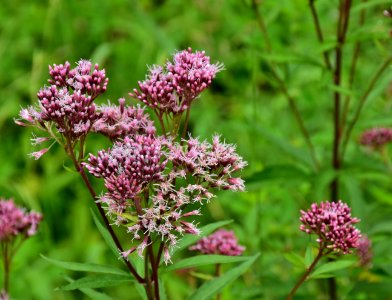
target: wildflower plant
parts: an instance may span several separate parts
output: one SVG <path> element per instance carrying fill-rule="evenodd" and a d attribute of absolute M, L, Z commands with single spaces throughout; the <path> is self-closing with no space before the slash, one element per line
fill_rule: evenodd
<path fill-rule="evenodd" d="M 311 208 L 306 211 L 301 211 L 300 222 L 301 220 L 300 230 L 308 234 L 317 236 L 318 252 L 316 256 L 307 269 L 288 295 L 287 300 L 292 299 L 296 291 L 309 276 L 314 269 L 321 258 L 326 257 L 331 254 L 340 255 L 351 254 L 353 249 L 359 248 L 361 239 L 361 233 L 354 225 L 360 221 L 359 219 L 351 216 L 351 208 L 340 200 L 337 202 L 332 202 L 326 201 L 319 204 L 315 203 L 311 205 Z M 339 266 L 338 262 L 333 262 L 329 264 L 333 264 Z"/>
<path fill-rule="evenodd" d="M 13 199 L 6 199 L 0 198 L 0 233 L 1 257 L 3 268 L 3 282 L 2 291 L 0 291 L 0 299 L 9 299 L 10 274 L 12 261 L 17 251 L 26 239 L 36 234 L 39 224 L 42 219 L 42 215 L 36 212 L 27 212 L 22 208 L 15 205 Z"/>
<path fill-rule="evenodd" d="M 148 299 L 160 299 L 158 269 L 162 262 L 168 264 L 172 262 L 172 254 L 177 250 L 179 241 L 187 234 L 200 236 L 209 232 L 202 232 L 195 221 L 195 217 L 201 214 L 201 206 L 215 197 L 217 190 L 244 191 L 244 183 L 238 174 L 247 164 L 237 153 L 234 145 L 226 143 L 219 135 L 214 135 L 211 142 L 194 137 L 187 130 L 191 107 L 203 91 L 210 86 L 217 73 L 223 70 L 223 64 L 210 62 L 210 58 L 202 51 L 194 51 L 190 48 L 174 54 L 173 59 L 162 66 L 151 66 L 145 80 L 139 82 L 139 88 L 132 91 L 131 96 L 148 107 L 126 105 L 126 99 L 120 98 L 117 105 L 110 102 L 101 105 L 95 103 L 96 98 L 106 91 L 108 80 L 104 70 L 86 60 L 81 60 L 73 70 L 69 62 L 49 67 L 49 85 L 38 92 L 38 102 L 36 106 L 22 109 L 17 124 L 23 126 L 31 126 L 44 132 L 43 137 L 33 139 L 35 145 L 51 140 L 58 143 L 64 148 L 84 182 L 95 202 L 107 232 L 114 242 L 120 256 L 137 282 L 144 286 Z M 107 149 L 86 155 L 87 138 L 90 133 L 102 134 L 111 140 L 112 145 Z M 106 190 L 101 193 L 96 193 L 87 173 L 103 181 Z M 133 251 L 145 260 L 144 274 L 137 269 L 132 261 Z M 113 230 L 112 226 L 118 226 L 128 233 L 125 247 Z M 49 150 L 50 146 L 31 154 L 37 159 Z M 159 124 L 158 129 L 149 113 L 152 109 Z M 83 287 L 74 283 L 77 288 Z"/>

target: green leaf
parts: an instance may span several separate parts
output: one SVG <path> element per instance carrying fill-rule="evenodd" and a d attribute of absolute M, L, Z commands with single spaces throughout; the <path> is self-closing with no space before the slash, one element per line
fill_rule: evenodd
<path fill-rule="evenodd" d="M 358 4 L 352 6 L 351 13 L 358 13 L 363 9 L 368 9 L 374 6 L 380 5 L 380 8 L 389 8 L 390 6 L 390 0 L 373 0 L 371 1 L 358 3 Z"/>
<path fill-rule="evenodd" d="M 253 123 L 251 126 L 267 140 L 274 144 L 283 151 L 287 154 L 298 160 L 303 162 L 304 163 L 308 166 L 313 166 L 313 163 L 308 152 L 308 151 L 293 147 L 290 143 L 287 142 L 287 139 L 284 139 L 277 136 L 273 132 L 261 127 L 262 126 L 257 126 L 255 127 Z"/>
<path fill-rule="evenodd" d="M 307 268 L 311 265 L 314 260 L 314 255 L 313 248 L 314 248 L 310 243 L 307 247 L 305 254 L 305 257 L 304 262 Z"/>
<path fill-rule="evenodd" d="M 203 237 L 208 235 L 217 229 L 233 222 L 232 220 L 229 220 L 225 221 L 221 221 L 209 224 L 205 226 L 200 228 L 201 233 L 199 234 L 201 235 L 187 235 L 180 240 L 175 248 L 172 250 L 171 255 L 172 255 L 177 252 L 182 250 L 195 243 Z"/>
<path fill-rule="evenodd" d="M 305 261 L 303 257 L 299 255 L 294 252 L 289 252 L 291 253 L 284 253 L 283 256 L 290 262 L 295 266 L 302 268 L 306 267 L 306 265 Z"/>
<path fill-rule="evenodd" d="M 100 216 L 98 216 L 95 210 L 91 209 L 90 208 L 93 218 L 93 219 L 99 231 L 107 244 L 112 251 L 115 255 L 117 257 L 120 255 L 119 250 L 113 240 L 109 232 L 102 222 L 100 220 Z"/>
<path fill-rule="evenodd" d="M 41 255 L 42 258 L 55 265 L 68 270 L 79 271 L 87 272 L 104 273 L 108 274 L 127 275 L 127 272 L 124 271 L 111 266 L 106 265 L 102 265 L 91 263 L 66 262 L 52 259 L 44 256 L 45 255 Z"/>
<path fill-rule="evenodd" d="M 144 300 L 148 300 L 145 289 L 144 289 L 143 285 L 139 283 L 136 280 L 135 283 L 136 290 L 141 298 L 140 299 Z"/>
<path fill-rule="evenodd" d="M 168 299 L 167 296 L 165 288 L 164 281 L 160 279 L 159 280 L 159 290 L 160 300 L 166 300 Z"/>
<path fill-rule="evenodd" d="M 162 272 L 170 272 L 175 270 L 195 267 L 205 265 L 215 264 L 222 263 L 231 263 L 235 262 L 244 261 L 249 259 L 252 257 L 238 256 L 213 255 L 201 255 L 188 258 L 184 259 L 167 267 L 163 268 Z"/>
<path fill-rule="evenodd" d="M 249 259 L 238 266 L 230 270 L 221 276 L 212 280 L 206 282 L 187 299 L 190 300 L 204 300 L 211 299 L 215 295 L 221 291 L 224 287 L 235 280 L 249 269 L 250 266 L 255 262 L 259 255 L 259 254 L 249 258 Z"/>
<path fill-rule="evenodd" d="M 322 265 L 315 269 L 313 273 L 309 276 L 309 279 L 320 278 L 319 276 L 322 274 L 326 274 L 338 270 L 347 268 L 355 264 L 357 262 L 354 260 L 338 260 L 340 261 L 335 261 L 326 263 Z"/>
<path fill-rule="evenodd" d="M 301 169 L 289 164 L 285 165 L 278 165 L 270 166 L 265 168 L 261 171 L 253 174 L 249 177 L 245 179 L 246 183 L 250 183 L 271 180 L 283 179 L 300 180 L 308 180 L 309 175 Z"/>
<path fill-rule="evenodd" d="M 62 290 L 72 290 L 86 288 L 98 288 L 116 286 L 125 283 L 129 283 L 135 280 L 129 275 L 110 275 L 106 274 L 103 275 L 88 276 L 75 280 L 69 284 L 60 288 Z"/>
<path fill-rule="evenodd" d="M 103 293 L 95 291 L 95 290 L 88 288 L 82 288 L 79 290 L 89 297 L 94 300 L 114 300 L 113 298 Z M 74 280 L 70 278 L 66 278 L 67 281 L 72 283 Z"/>

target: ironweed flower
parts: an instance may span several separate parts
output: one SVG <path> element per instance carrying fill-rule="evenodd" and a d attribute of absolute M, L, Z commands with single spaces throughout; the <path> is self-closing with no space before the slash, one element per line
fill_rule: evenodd
<path fill-rule="evenodd" d="M 157 109 L 162 113 L 171 113 L 176 114 L 181 113 L 189 108 L 191 104 L 198 96 L 203 91 L 210 86 L 217 73 L 223 69 L 223 63 L 211 64 L 209 56 L 206 56 L 204 51 L 199 51 L 193 52 L 191 48 L 175 53 L 172 62 L 168 61 L 164 67 L 160 66 L 155 66 L 151 67 L 145 81 L 138 81 L 139 90 L 135 89 L 130 95 L 152 108 Z"/>
<path fill-rule="evenodd" d="M 189 250 L 193 250 L 198 251 L 204 254 L 215 254 L 231 256 L 238 256 L 242 254 L 245 249 L 246 248 L 238 244 L 238 241 L 233 231 L 229 231 L 221 229 L 206 237 L 205 237 L 198 241 L 195 245 L 190 247 Z"/>
<path fill-rule="evenodd" d="M 121 98 L 119 101 L 119 106 L 113 105 L 110 102 L 106 105 L 97 106 L 97 110 L 100 116 L 94 124 L 92 130 L 95 132 L 103 134 L 112 140 L 123 138 L 132 135 L 144 135 L 142 134 L 155 135 L 156 130 L 152 121 L 150 120 L 149 115 L 144 112 L 144 109 L 139 106 L 125 106 L 125 99 Z"/>
<path fill-rule="evenodd" d="M 357 254 L 359 258 L 359 262 L 360 266 L 365 267 L 370 267 L 372 263 L 373 254 L 372 251 L 372 244 L 370 239 L 366 236 L 362 236 L 358 241 L 357 252 Z"/>
<path fill-rule="evenodd" d="M 0 198 L 0 242 L 5 242 L 10 241 L 17 236 L 21 236 L 28 237 L 33 235 L 37 232 L 38 225 L 42 219 L 42 217 L 39 213 L 33 212 L 27 213 L 21 208 L 17 207 L 14 203 L 12 199 L 7 200 Z"/>
<path fill-rule="evenodd" d="M 390 128 L 372 128 L 374 129 L 370 129 L 363 132 L 361 138 L 360 137 L 360 142 L 362 145 L 369 146 L 373 148 L 378 149 L 383 146 L 391 142 L 392 140 L 392 129 Z"/>
<path fill-rule="evenodd" d="M 326 201 L 319 204 L 314 203 L 308 211 L 301 211 L 300 220 L 302 223 L 299 229 L 309 234 L 314 234 L 318 235 L 317 242 L 326 247 L 336 252 L 340 252 L 344 254 L 351 253 L 351 248 L 357 248 L 359 239 L 361 236 L 360 231 L 353 226 L 361 220 L 351 217 L 351 209 L 339 199 L 339 202 L 330 202 Z"/>

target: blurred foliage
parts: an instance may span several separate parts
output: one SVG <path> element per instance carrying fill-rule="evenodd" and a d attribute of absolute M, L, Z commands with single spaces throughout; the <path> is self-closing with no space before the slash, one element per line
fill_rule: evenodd
<path fill-rule="evenodd" d="M 292 287 L 301 271 L 294 268 L 282 255 L 294 251 L 302 256 L 310 239 L 298 230 L 299 210 L 306 208 L 311 202 L 329 199 L 328 185 L 335 176 L 330 166 L 332 141 L 332 75 L 323 67 L 322 49 L 333 49 L 338 0 L 316 2 L 326 40 L 323 46 L 317 42 L 307 0 L 260 1 L 259 11 L 263 15 L 271 40 L 273 56 L 265 50 L 265 40 L 256 22 L 255 13 L 249 0 L 197 0 L 193 1 L 171 0 L 110 0 L 16 0 L 2 2 L 0 6 L 0 196 L 14 197 L 16 202 L 44 213 L 45 219 L 38 235 L 27 242 L 17 255 L 13 265 L 11 293 L 15 299 L 85 299 L 82 293 L 55 291 L 57 287 L 65 284 L 64 275 L 72 276 L 41 258 L 39 254 L 62 260 L 122 265 L 110 253 L 95 227 L 89 209 L 92 201 L 76 174 L 65 171 L 63 166 L 71 166 L 58 145 L 37 162 L 26 156 L 35 149 L 30 144 L 31 130 L 13 125 L 20 108 L 36 102 L 35 94 L 47 79 L 47 65 L 88 58 L 104 67 L 110 80 L 104 102 L 126 96 L 146 74 L 147 66 L 164 62 L 174 51 L 188 47 L 206 51 L 213 61 L 224 62 L 226 70 L 220 73 L 213 85 L 194 106 L 190 124 L 193 134 L 207 139 L 217 131 L 229 142 L 237 144 L 239 152 L 249 163 L 244 175 L 248 180 L 247 193 L 222 192 L 217 199 L 204 206 L 200 224 L 229 219 L 235 220 L 231 226 L 247 248 L 246 256 L 261 252 L 261 256 L 250 271 L 224 291 L 222 299 L 281 299 Z M 341 175 L 341 198 L 353 207 L 353 214 L 363 220 L 358 226 L 373 240 L 374 252 L 373 268 L 367 270 L 353 267 L 337 273 L 340 294 L 346 299 L 392 299 L 392 264 L 391 240 L 392 230 L 392 168 L 382 155 L 360 147 L 357 142 L 362 130 L 374 126 L 392 126 L 392 73 L 389 69 L 379 81 L 366 106 L 351 139 Z M 361 54 L 353 88 L 347 92 L 354 96 L 351 105 L 355 107 L 371 76 L 391 49 L 389 33 L 392 22 L 381 13 L 391 5 L 390 1 L 371 0 L 367 4 L 366 24 L 358 26 L 359 8 L 353 9 L 345 54 L 343 78 L 346 82 L 355 41 L 362 41 Z M 317 171 L 311 166 L 308 150 L 285 98 L 271 76 L 271 63 L 277 63 L 282 76 L 301 113 L 315 145 L 321 168 Z M 208 267 L 182 273 L 166 274 L 164 278 L 168 299 L 183 299 L 204 282 L 191 274 L 211 271 Z M 306 282 L 298 293 L 298 298 L 325 299 L 325 280 Z M 133 287 L 124 286 L 104 290 L 116 299 L 140 299 Z M 102 147 L 104 141 L 94 136 L 88 143 L 92 150 Z M 357 7 L 361 1 L 353 1 Z"/>

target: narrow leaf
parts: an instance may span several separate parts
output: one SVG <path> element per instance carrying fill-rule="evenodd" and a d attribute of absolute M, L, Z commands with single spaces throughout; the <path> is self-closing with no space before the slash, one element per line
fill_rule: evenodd
<path fill-rule="evenodd" d="M 87 272 L 104 273 L 109 274 L 126 275 L 128 274 L 124 271 L 111 266 L 106 265 L 102 265 L 91 263 L 66 262 L 49 258 L 44 256 L 45 255 L 41 255 L 42 258 L 55 265 L 68 270 L 79 271 Z"/>
<path fill-rule="evenodd" d="M 105 274 L 105 275 L 88 276 L 75 280 L 69 284 L 60 288 L 62 290 L 72 290 L 86 288 L 98 288 L 116 286 L 121 284 L 130 282 L 134 281 L 130 275 L 124 276 L 126 275 L 109 275 Z"/>
<path fill-rule="evenodd" d="M 297 254 L 293 252 L 289 252 L 291 253 L 285 253 L 283 256 L 290 262 L 295 266 L 302 268 L 306 267 L 306 264 L 304 258 Z"/>
<path fill-rule="evenodd" d="M 100 220 L 100 218 L 97 214 L 95 210 L 91 209 L 91 214 L 92 212 L 93 219 L 99 231 L 107 244 L 112 251 L 115 255 L 117 257 L 120 255 L 119 250 L 115 244 L 109 232 L 105 226 L 104 226 Z"/>
<path fill-rule="evenodd" d="M 305 258 L 304 262 L 307 268 L 310 266 L 314 259 L 313 246 L 310 244 L 309 244 L 306 250 L 305 254 Z"/>
<path fill-rule="evenodd" d="M 232 269 L 221 276 L 212 280 L 206 282 L 187 299 L 190 300 L 204 300 L 211 299 L 215 295 L 221 291 L 224 287 L 235 280 L 244 273 L 248 270 L 248 269 L 255 261 L 258 258 L 259 254 L 249 258 L 249 259 L 238 266 Z"/>
<path fill-rule="evenodd" d="M 357 262 L 354 260 L 341 260 L 339 261 L 330 262 L 325 264 L 324 264 L 317 268 L 315 270 L 310 276 L 309 279 L 313 279 L 313 278 L 318 276 L 322 274 L 328 273 L 342 269 L 348 268 L 349 267 L 355 264 Z"/>
<path fill-rule="evenodd" d="M 101 292 L 98 292 L 92 289 L 88 288 L 81 288 L 80 291 L 89 297 L 94 300 L 114 300 L 113 298 Z M 70 278 L 66 278 L 67 281 L 72 283 L 73 282 L 75 281 Z"/>
<path fill-rule="evenodd" d="M 248 260 L 253 257 L 239 256 L 235 256 L 215 255 L 201 255 L 195 256 L 190 258 L 184 259 L 167 267 L 162 270 L 164 272 L 170 272 L 175 270 L 196 267 L 206 265 L 222 263 L 230 263 L 243 261 Z"/>

